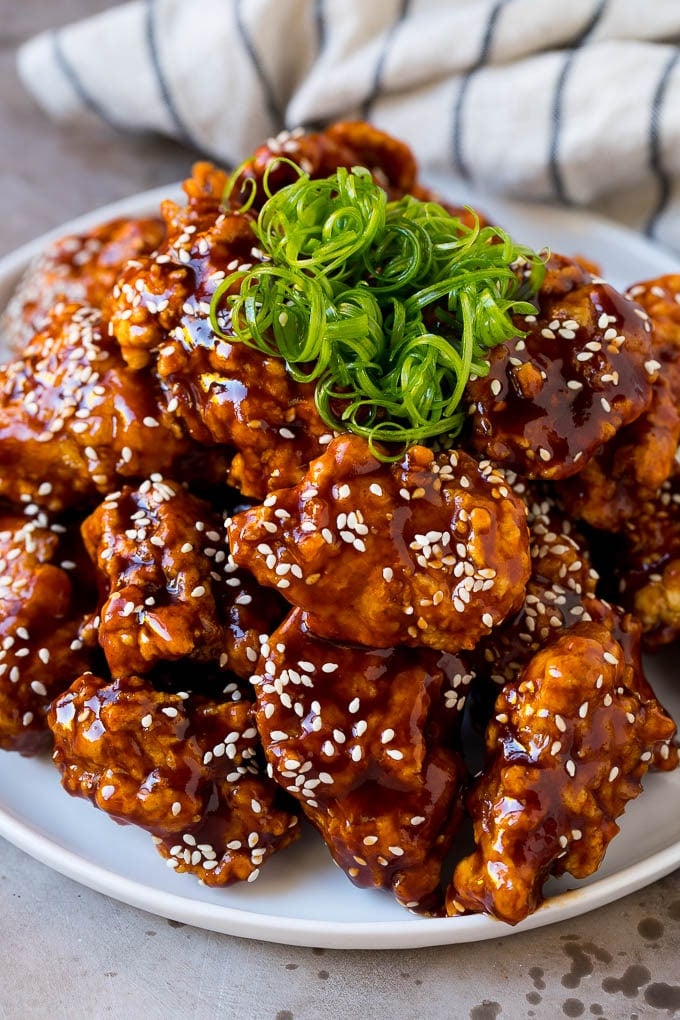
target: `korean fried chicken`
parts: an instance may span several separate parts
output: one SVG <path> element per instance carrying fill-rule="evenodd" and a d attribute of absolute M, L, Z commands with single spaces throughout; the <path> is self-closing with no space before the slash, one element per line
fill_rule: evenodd
<path fill-rule="evenodd" d="M 258 586 L 234 564 L 225 541 L 222 517 L 207 503 L 194 497 L 179 485 L 155 475 L 136 488 L 127 487 L 108 496 L 83 524 L 83 537 L 92 561 L 96 564 L 102 599 L 97 616 L 98 638 L 113 676 L 149 673 L 159 663 L 180 660 L 211 663 L 247 679 L 259 654 L 259 635 L 272 629 L 283 616 L 277 595 Z"/>
<path fill-rule="evenodd" d="M 576 262 L 556 255 L 548 261 L 546 276 L 536 300 L 538 308 L 535 316 L 516 317 L 516 325 L 524 334 L 489 351 L 490 373 L 468 384 L 472 412 L 471 441 L 476 449 L 495 463 L 506 464 L 527 478 L 561 479 L 580 471 L 601 445 L 614 436 L 619 428 L 635 420 L 651 403 L 651 381 L 659 368 L 652 354 L 649 319 L 645 312 L 605 283 L 592 276 Z"/>
<path fill-rule="evenodd" d="M 614 571 L 619 581 L 620 598 L 638 618 L 642 625 L 647 647 L 655 648 L 675 640 L 680 636 L 680 521 L 678 511 L 680 504 L 680 476 L 677 475 L 662 486 L 656 495 L 641 502 L 633 519 L 628 522 L 622 537 L 622 544 Z"/>
<path fill-rule="evenodd" d="M 424 447 L 412 446 L 399 464 L 385 464 L 375 458 L 363 438 L 348 434 L 335 438 L 324 455 L 313 462 L 299 486 L 274 492 L 260 505 L 235 516 L 227 529 L 235 562 L 252 572 L 260 583 L 278 589 L 288 601 L 306 610 L 309 629 L 318 636 L 382 647 L 400 644 L 431 647 L 452 652 L 470 648 L 522 602 L 529 571 L 529 555 L 524 506 L 487 462 L 479 465 L 467 454 L 451 451 L 438 457 Z"/>
<path fill-rule="evenodd" d="M 68 690 L 55 700 L 48 717 L 54 737 L 54 760 L 66 791 L 89 799 L 118 822 L 133 823 L 153 833 L 157 847 L 174 871 L 194 873 L 207 885 L 225 885 L 238 880 L 255 880 L 266 857 L 292 842 L 299 834 L 296 816 L 277 803 L 283 799 L 275 784 L 263 774 L 257 760 L 258 739 L 251 705 L 245 701 L 211 701 L 184 691 L 176 694 L 156 689 L 149 680 L 134 675 L 107 682 L 102 678 L 87 673 L 76 679 Z"/>
<path fill-rule="evenodd" d="M 46 715 L 51 700 L 68 686 L 74 675 L 91 666 L 92 652 L 83 646 L 79 633 L 84 615 L 94 606 L 95 594 L 86 559 L 79 541 L 77 524 L 68 526 L 50 521 L 34 507 L 26 506 L 31 515 L 5 509 L 0 512 L 0 697 L 0 748 L 32 755 L 50 743 Z"/>
<path fill-rule="evenodd" d="M 301 805 L 304 812 L 320 831 L 334 859 L 356 885 L 390 888 L 400 903 L 416 911 L 441 910 L 440 871 L 462 817 L 459 794 L 466 771 L 454 742 L 470 676 L 460 658 L 428 650 L 380 649 L 343 645 L 313 637 L 305 623 L 302 611 L 295 608 L 264 645 L 254 680 L 258 703 L 257 720 L 271 774 Z"/>
<path fill-rule="evenodd" d="M 658 490 L 677 468 L 676 455 L 680 438 L 680 417 L 678 400 L 665 377 L 659 374 L 652 382 L 652 401 L 650 407 L 633 422 L 619 430 L 615 436 L 601 447 L 581 472 L 556 484 L 561 502 L 572 517 L 584 520 L 593 527 L 612 532 L 619 532 L 634 520 L 644 499 L 653 498 Z"/>
<path fill-rule="evenodd" d="M 112 289 L 118 275 L 129 260 L 151 252 L 160 245 L 164 236 L 164 223 L 158 216 L 138 219 L 118 218 L 100 225 L 84 233 L 66 236 L 57 240 L 30 265 L 7 308 L 0 319 L 0 330 L 5 345 L 19 354 L 42 327 L 53 307 L 59 302 L 74 303 L 99 308 Z"/>
<path fill-rule="evenodd" d="M 468 797 L 468 806 L 473 819 L 476 851 L 458 864 L 446 899 L 449 914 L 481 910 L 514 925 L 541 904 L 543 885 L 549 874 L 568 873 L 580 879 L 595 871 L 618 828 L 616 821 L 629 801 L 640 793 L 641 781 L 655 752 L 675 734 L 675 726 L 656 701 L 644 701 L 626 686 L 622 649 L 605 628 L 593 622 L 575 625 L 535 655 L 516 682 L 506 685 L 496 701 L 496 714 L 486 732 L 487 764 Z"/>
<path fill-rule="evenodd" d="M 661 364 L 661 373 L 668 382 L 677 405 L 680 404 L 680 274 L 669 274 L 635 284 L 628 289 L 627 296 L 644 309 L 649 316 L 652 328 L 653 357 Z"/>
<path fill-rule="evenodd" d="M 342 166 L 348 170 L 358 165 L 367 168 L 392 201 L 410 194 L 422 200 L 435 200 L 468 225 L 481 218 L 466 207 L 455 206 L 444 201 L 419 181 L 417 163 L 409 146 L 372 125 L 361 121 L 344 121 L 333 124 L 320 132 L 286 131 L 266 141 L 240 169 L 237 185 L 232 191 L 229 201 L 232 206 L 238 207 L 249 190 L 251 181 L 255 183 L 254 206 L 258 209 L 265 200 L 267 192 L 263 185 L 265 176 L 269 193 L 295 181 L 298 167 L 312 178 L 324 178 Z"/>
<path fill-rule="evenodd" d="M 147 829 L 169 868 L 215 886 L 256 879 L 267 857 L 297 839 L 303 814 L 352 883 L 390 892 L 401 905 L 422 914 L 486 912 L 514 925 L 540 904 L 547 875 L 587 876 L 597 868 L 628 800 L 638 795 L 646 769 L 678 766 L 675 729 L 644 675 L 640 650 L 680 637 L 680 468 L 680 276 L 645 282 L 620 295 L 583 260 L 551 256 L 537 294 L 543 259 L 496 230 L 476 231 L 481 216 L 442 203 L 471 230 L 469 236 L 431 207 L 409 147 L 367 124 L 347 121 L 316 132 L 285 132 L 260 147 L 235 176 L 201 162 L 184 185 L 186 203 L 164 201 L 160 219 L 119 220 L 57 243 L 27 277 L 4 320 L 18 352 L 0 370 L 0 746 L 30 754 L 52 743 L 62 785 L 117 820 Z M 337 282 L 357 296 L 358 319 L 347 320 L 327 275 L 305 295 L 305 287 L 240 291 L 259 275 L 283 271 L 259 213 L 268 196 L 302 176 L 329 179 L 341 167 L 365 184 L 377 240 Z M 471 238 L 487 262 L 484 293 L 455 287 L 473 262 L 450 260 L 452 279 L 436 276 L 435 260 Z M 601 598 L 597 528 L 612 532 L 624 610 Z M 320 185 L 343 198 L 342 218 L 322 208 L 311 230 L 310 260 L 326 230 L 348 235 L 342 174 Z M 416 245 L 379 232 L 395 210 L 384 202 L 407 196 Z M 280 236 L 292 250 L 304 216 L 297 205 Z M 334 350 L 312 354 L 313 312 L 329 327 L 320 339 Z M 474 826 L 475 852 L 456 844 L 466 810 Z M 351 362 L 354 342 L 369 354 L 365 372 Z M 379 374 L 390 387 L 379 401 L 369 395 Z M 415 296 L 409 287 L 418 261 L 423 286 Z M 406 436 L 401 454 L 384 437 Z M 285 343 L 308 338 L 300 356 Z"/>
<path fill-rule="evenodd" d="M 515 680 L 521 669 L 535 653 L 573 624 L 591 619 L 589 608 L 595 600 L 598 578 L 591 565 L 587 546 L 583 538 L 564 515 L 548 500 L 520 485 L 526 491 L 531 562 L 531 575 L 527 583 L 524 600 L 517 612 L 510 616 L 477 645 L 472 658 L 479 681 L 486 677 L 495 684 L 494 701 L 500 685 Z"/>
<path fill-rule="evenodd" d="M 28 498 L 51 512 L 91 504 L 118 486 L 121 479 L 142 478 L 155 471 L 173 468 L 190 475 L 193 447 L 148 374 L 126 369 L 114 340 L 105 334 L 99 311 L 78 305 L 56 305 L 43 330 L 36 334 L 21 358 L 0 367 L 0 495 L 17 504 Z M 225 469 L 217 457 L 214 468 L 219 476 Z"/>
<path fill-rule="evenodd" d="M 213 447 L 235 449 L 228 480 L 246 496 L 262 498 L 271 486 L 295 484 L 300 478 L 308 461 L 321 452 L 323 440 L 329 441 L 328 429 L 315 410 L 312 385 L 295 383 L 281 359 L 264 356 L 245 345 L 216 337 L 210 319 L 211 300 L 219 284 L 236 269 L 243 269 L 262 259 L 252 227 L 252 214 L 226 211 L 220 203 L 227 176 L 206 164 L 198 164 L 195 178 L 187 182 L 188 204 L 185 209 L 166 201 L 162 210 L 167 222 L 167 240 L 155 255 L 134 261 L 118 280 L 104 314 L 130 368 L 152 365 L 174 414 L 195 441 Z M 223 321 L 224 328 L 230 332 L 229 321 Z"/>

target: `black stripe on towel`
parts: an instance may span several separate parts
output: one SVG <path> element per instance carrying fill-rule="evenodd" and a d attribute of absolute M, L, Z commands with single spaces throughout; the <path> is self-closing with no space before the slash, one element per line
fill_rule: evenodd
<path fill-rule="evenodd" d="M 55 60 L 59 68 L 68 81 L 83 104 L 109 126 L 117 131 L 130 131 L 127 127 L 116 119 L 115 115 L 111 114 L 85 87 L 82 80 L 63 49 L 60 33 L 54 29 L 50 35 Z"/>
<path fill-rule="evenodd" d="M 386 60 L 396 33 L 408 15 L 412 0 L 401 0 L 395 20 L 385 33 L 382 46 L 375 67 L 371 87 L 368 94 L 361 107 L 361 115 L 364 120 L 369 120 L 373 106 L 380 94 L 381 90 L 383 73 Z"/>
<path fill-rule="evenodd" d="M 155 0 L 146 0 L 145 11 L 145 32 L 152 65 L 163 104 L 174 126 L 180 141 L 199 149 L 204 147 L 196 141 L 183 118 L 180 114 L 173 97 L 164 71 L 157 39 L 156 29 L 155 8 L 156 4 Z"/>
<path fill-rule="evenodd" d="M 242 14 L 243 0 L 233 0 L 236 25 L 242 44 L 248 55 L 260 83 L 269 115 L 277 131 L 284 127 L 284 115 L 276 97 L 276 92 L 261 62 L 248 33 Z M 285 45 L 285 40 L 281 43 Z"/>
<path fill-rule="evenodd" d="M 320 54 L 325 48 L 327 39 L 327 31 L 324 0 L 314 0 L 314 19 L 317 36 L 317 50 Z"/>
<path fill-rule="evenodd" d="M 502 8 L 508 0 L 499 0 L 490 9 L 480 51 L 476 61 L 462 78 L 456 99 L 453 115 L 452 161 L 459 174 L 466 180 L 471 180 L 471 173 L 462 152 L 462 141 L 464 125 L 464 110 L 466 97 L 471 80 L 475 74 L 486 64 L 491 48 L 496 25 Z"/>
<path fill-rule="evenodd" d="M 671 195 L 671 176 L 663 165 L 662 136 L 660 123 L 662 110 L 667 93 L 670 80 L 680 57 L 680 50 L 676 49 L 664 67 L 652 100 L 650 112 L 649 143 L 649 160 L 651 169 L 658 182 L 658 196 L 657 203 L 645 227 L 645 233 L 650 236 L 654 236 L 658 222 L 663 213 Z"/>
<path fill-rule="evenodd" d="M 551 129 L 548 153 L 548 173 L 556 198 L 562 203 L 568 205 L 572 202 L 566 188 L 560 164 L 559 152 L 563 117 L 563 98 L 566 85 L 577 51 L 581 48 L 600 20 L 607 5 L 608 0 L 597 0 L 591 18 L 582 31 L 572 44 L 571 48 L 568 52 L 556 83 L 552 107 Z"/>

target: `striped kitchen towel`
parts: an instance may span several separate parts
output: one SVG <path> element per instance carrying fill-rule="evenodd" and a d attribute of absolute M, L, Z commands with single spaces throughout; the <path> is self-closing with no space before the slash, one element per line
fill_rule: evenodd
<path fill-rule="evenodd" d="M 451 174 L 486 191 L 590 207 L 620 218 L 680 252 L 680 0 L 139 0 L 29 41 L 19 52 L 19 69 L 25 83 L 45 109 L 62 121 L 100 117 L 118 130 L 163 132 L 226 164 L 235 165 L 259 142 L 285 128 L 320 125 L 339 118 L 365 118 L 410 142 L 425 172 Z"/>

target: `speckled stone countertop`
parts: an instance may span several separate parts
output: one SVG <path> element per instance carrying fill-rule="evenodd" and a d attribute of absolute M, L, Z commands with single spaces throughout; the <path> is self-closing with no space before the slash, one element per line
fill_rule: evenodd
<path fill-rule="evenodd" d="M 680 871 L 609 906 L 558 925 L 487 942 L 429 949 L 393 951 L 342 951 L 285 947 L 215 934 L 147 914 L 96 893 L 56 874 L 0 839 L 0 1020 L 120 1017 L 251 1018 L 255 1020 L 298 1020 L 318 1018 L 471 1018 L 477 1020 L 526 1017 L 549 1020 L 561 1017 L 624 1018 L 680 1016 Z M 13 70 L 15 45 L 36 31 L 110 6 L 111 0 L 0 0 L 0 254 L 80 213 L 129 194 L 182 178 L 193 154 L 169 142 L 116 135 L 95 124 L 85 132 L 64 131 L 51 124 L 24 93 Z"/>

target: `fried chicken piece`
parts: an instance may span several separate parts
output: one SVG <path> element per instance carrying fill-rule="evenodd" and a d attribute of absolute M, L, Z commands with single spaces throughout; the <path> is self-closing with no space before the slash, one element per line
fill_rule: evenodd
<path fill-rule="evenodd" d="M 546 277 L 536 300 L 537 316 L 517 316 L 516 326 L 527 333 L 490 350 L 490 373 L 467 384 L 471 403 L 471 442 L 476 449 L 496 463 L 506 464 L 527 478 L 563 479 L 581 470 L 604 442 L 613 438 L 619 428 L 635 420 L 651 404 L 651 381 L 658 367 L 652 356 L 648 315 L 613 288 L 586 272 L 576 261 L 553 255 L 548 263 Z"/>
<path fill-rule="evenodd" d="M 0 747 L 27 755 L 37 753 L 48 745 L 50 736 L 45 715 L 51 700 L 68 686 L 74 676 L 91 666 L 93 654 L 79 641 L 79 630 L 85 613 L 92 609 L 97 595 L 87 569 L 87 560 L 79 540 L 77 523 L 68 526 L 50 521 L 33 506 L 31 517 L 7 509 L 0 513 L 0 739 Z"/>
<path fill-rule="evenodd" d="M 292 842 L 299 834 L 296 817 L 280 806 L 280 791 L 261 771 L 257 763 L 258 739 L 252 705 L 244 701 L 212 701 L 183 692 L 177 694 L 156 690 L 149 680 L 135 675 L 110 681 L 86 673 L 54 702 L 48 717 L 55 743 L 54 761 L 62 776 L 62 785 L 72 795 L 85 797 L 118 822 L 135 824 L 153 833 L 157 847 L 176 872 L 191 872 L 208 885 L 221 886 L 240 880 L 254 881 L 265 858 Z"/>
<path fill-rule="evenodd" d="M 480 642 L 468 660 L 477 678 L 471 690 L 471 703 L 476 721 L 487 725 L 500 687 L 515 680 L 534 654 L 551 643 L 574 624 L 593 622 L 603 625 L 623 649 L 625 668 L 624 684 L 644 701 L 657 699 L 645 675 L 641 651 L 641 626 L 637 619 L 619 607 L 597 597 L 599 574 L 592 568 L 588 546 L 583 536 L 549 499 L 533 499 L 528 492 L 528 519 L 533 572 L 527 584 L 524 606 Z M 653 763 L 655 767 L 666 770 L 677 765 L 677 751 L 664 743 Z"/>
<path fill-rule="evenodd" d="M 589 599 L 587 605 L 589 618 L 595 623 L 602 624 L 608 628 L 612 637 L 621 647 L 623 652 L 624 670 L 623 682 L 625 687 L 637 695 L 643 704 L 650 702 L 658 705 L 658 700 L 652 686 L 646 676 L 642 652 L 642 626 L 637 617 L 601 599 Z M 680 749 L 676 743 L 661 742 L 655 746 L 649 764 L 650 769 L 661 771 L 673 771 L 680 763 Z"/>
<path fill-rule="evenodd" d="M 272 193 L 297 180 L 296 165 L 313 179 L 328 177 L 340 167 L 349 169 L 360 165 L 369 170 L 375 182 L 383 188 L 391 201 L 409 194 L 423 201 L 436 201 L 467 225 L 486 224 L 486 218 L 468 208 L 451 204 L 418 181 L 418 166 L 412 151 L 404 142 L 363 121 L 342 121 L 331 125 L 319 132 L 306 132 L 302 129 L 282 132 L 259 147 L 241 169 L 241 186 L 233 189 L 228 202 L 236 209 L 250 193 L 251 182 L 255 182 L 254 207 L 258 209 L 266 202 L 267 191 L 262 184 L 266 173 L 268 192 Z"/>
<path fill-rule="evenodd" d="M 328 177 L 340 167 L 349 169 L 359 165 L 368 169 L 376 183 L 384 189 L 391 201 L 410 194 L 422 200 L 437 200 L 470 226 L 475 219 L 468 208 L 448 205 L 419 182 L 417 162 L 410 147 L 402 141 L 363 121 L 341 121 L 318 132 L 305 132 L 302 128 L 282 132 L 259 147 L 241 169 L 239 180 L 243 186 L 233 188 L 229 201 L 237 209 L 250 192 L 251 182 L 255 182 L 254 207 L 260 209 L 266 200 L 268 190 L 270 194 L 294 182 L 298 176 L 295 167 L 299 167 L 312 179 Z M 267 189 L 262 186 L 266 174 Z"/>
<path fill-rule="evenodd" d="M 166 201 L 162 210 L 167 226 L 167 241 L 154 256 L 134 261 L 121 276 L 104 311 L 127 362 L 134 369 L 152 364 L 172 409 L 195 441 L 218 449 L 235 448 L 236 454 L 230 465 L 229 482 L 248 496 L 263 499 L 270 487 L 297 483 L 310 459 L 320 453 L 329 431 L 316 410 L 313 385 L 296 383 L 288 373 L 282 358 L 266 357 L 246 345 L 217 337 L 210 322 L 211 300 L 226 275 L 262 259 L 252 227 L 252 214 L 226 211 L 220 203 L 227 176 L 208 164 L 197 164 L 194 178 L 184 184 L 189 199 L 186 208 Z M 225 331 L 232 332 L 228 318 L 221 321 Z"/>
<path fill-rule="evenodd" d="M 411 909 L 428 912 L 441 910 L 440 870 L 462 818 L 460 791 L 466 768 L 453 744 L 470 676 L 460 658 L 430 650 L 364 648 L 325 641 L 310 634 L 301 610 L 295 608 L 264 646 L 254 681 L 258 704 L 257 721 L 271 775 L 301 803 L 304 812 L 320 832 L 337 864 L 357 886 L 390 889 L 399 902 Z"/>
<path fill-rule="evenodd" d="M 653 649 L 675 640 L 680 634 L 680 476 L 676 475 L 662 486 L 655 496 L 641 501 L 633 518 L 628 521 L 622 538 L 623 546 L 615 566 L 615 573 L 619 579 L 619 590 L 622 601 L 641 621 L 646 646 Z"/>
<path fill-rule="evenodd" d="M 638 304 L 648 314 L 652 328 L 652 337 L 653 357 L 661 364 L 661 373 L 669 384 L 676 403 L 680 403 L 680 274 L 669 274 L 633 285 L 627 292 L 627 296 Z"/>
<path fill-rule="evenodd" d="M 631 424 L 620 429 L 614 438 L 605 444 L 579 473 L 556 484 L 560 499 L 571 516 L 583 519 L 592 526 L 606 531 L 619 532 L 636 517 L 641 499 L 651 498 L 677 468 L 676 453 L 680 439 L 680 416 L 677 399 L 665 377 L 659 376 L 653 382 L 651 407 Z"/>
<path fill-rule="evenodd" d="M 348 169 L 358 166 L 367 167 L 375 180 L 387 193 L 390 199 L 400 198 L 407 193 L 413 193 L 417 185 L 417 163 L 409 146 L 366 122 L 358 121 L 337 122 L 322 131 L 306 133 L 303 129 L 282 132 L 256 149 L 252 157 L 241 168 L 239 180 L 256 182 L 255 207 L 260 208 L 266 200 L 268 191 L 273 193 L 296 181 L 298 177 L 297 167 L 314 179 L 328 177 L 341 167 Z M 249 185 L 234 188 L 230 200 L 235 207 L 240 206 L 245 195 L 249 193 Z M 267 189 L 262 185 L 266 174 Z"/>
<path fill-rule="evenodd" d="M 495 716 L 486 734 L 487 764 L 467 799 L 473 820 L 476 851 L 457 865 L 447 897 L 448 914 L 483 911 L 514 925 L 541 905 L 543 885 L 549 874 L 568 873 L 579 879 L 595 872 L 619 827 L 615 820 L 623 813 L 626 803 L 641 792 L 641 781 L 656 750 L 674 736 L 675 726 L 656 701 L 643 701 L 626 686 L 622 648 L 602 625 L 582 622 L 563 634 L 533 658 L 517 682 L 507 685 L 498 697 Z"/>
<path fill-rule="evenodd" d="M 320 455 L 332 435 L 316 410 L 313 385 L 296 383 L 289 374 L 282 359 L 265 357 L 246 345 L 216 339 L 212 349 L 197 346 L 189 349 L 183 342 L 170 341 L 164 344 L 159 353 L 157 371 L 177 407 L 177 412 L 192 437 L 205 444 L 224 444 L 236 449 L 228 471 L 228 482 L 248 497 L 262 500 L 271 489 L 296 484 L 301 478 L 310 460 Z"/>
<path fill-rule="evenodd" d="M 190 659 L 198 663 L 214 663 L 247 679 L 259 655 L 259 635 L 274 628 L 283 616 L 282 601 L 275 594 L 258 587 L 250 576 L 237 569 L 228 552 L 222 518 L 207 504 L 176 484 L 154 476 L 136 489 L 128 487 L 109 496 L 83 524 L 83 537 L 89 554 L 97 566 L 102 602 L 98 615 L 98 637 L 113 676 L 149 673 L 159 662 Z"/>
<path fill-rule="evenodd" d="M 596 595 L 598 575 L 592 568 L 585 540 L 553 503 L 539 494 L 524 490 L 527 497 L 529 538 L 531 558 L 531 575 L 527 583 L 524 601 L 516 613 L 507 619 L 480 641 L 472 655 L 472 661 L 478 677 L 477 689 L 485 677 L 492 682 L 492 703 L 498 694 L 498 687 L 514 680 L 532 656 L 566 629 L 579 621 L 590 621 L 589 607 Z"/>
<path fill-rule="evenodd" d="M 122 362 L 114 340 L 104 335 L 99 311 L 75 305 L 57 305 L 44 330 L 35 335 L 23 358 L 0 367 L 0 495 L 18 504 L 28 498 L 53 513 L 70 507 L 90 505 L 118 485 L 122 478 L 137 478 L 172 468 L 186 478 L 198 468 L 191 465 L 195 450 L 170 412 L 148 373 L 129 371 Z M 218 477 L 226 471 L 225 463 L 215 456 L 214 471 Z M 197 462 L 203 471 L 202 453 Z"/>
<path fill-rule="evenodd" d="M 153 255 L 137 259 L 119 275 L 110 297 L 104 304 L 104 316 L 119 343 L 126 363 L 133 368 L 142 368 L 152 362 L 152 355 L 172 334 L 179 340 L 185 339 L 187 348 L 194 346 L 212 347 L 216 338 L 210 323 L 210 301 L 219 283 L 235 269 L 262 258 L 257 253 L 252 214 L 236 212 L 232 213 L 222 207 L 221 195 L 227 180 L 227 175 L 207 163 L 199 163 L 194 168 L 194 176 L 183 184 L 189 200 L 185 207 L 166 199 L 162 204 L 161 210 L 166 230 L 166 240 Z"/>
<path fill-rule="evenodd" d="M 135 219 L 116 218 L 86 232 L 61 238 L 51 244 L 28 268 L 0 321 L 0 329 L 5 344 L 20 354 L 38 330 L 42 329 L 53 307 L 60 301 L 100 308 L 105 297 L 111 290 L 118 275 L 129 260 L 151 252 L 160 245 L 164 236 L 164 224 L 159 217 Z"/>
<path fill-rule="evenodd" d="M 530 566 L 524 506 L 487 462 L 479 465 L 465 453 L 435 454 L 424 447 L 412 446 L 399 464 L 383 464 L 371 454 L 367 442 L 354 434 L 337 436 L 323 456 L 314 461 L 298 487 L 275 491 L 259 506 L 235 515 L 227 529 L 234 561 L 251 571 L 261 584 L 275 587 L 287 600 L 307 611 L 309 628 L 315 635 L 377 647 L 389 647 L 395 644 L 432 647 L 451 652 L 468 649 L 522 603 Z"/>

